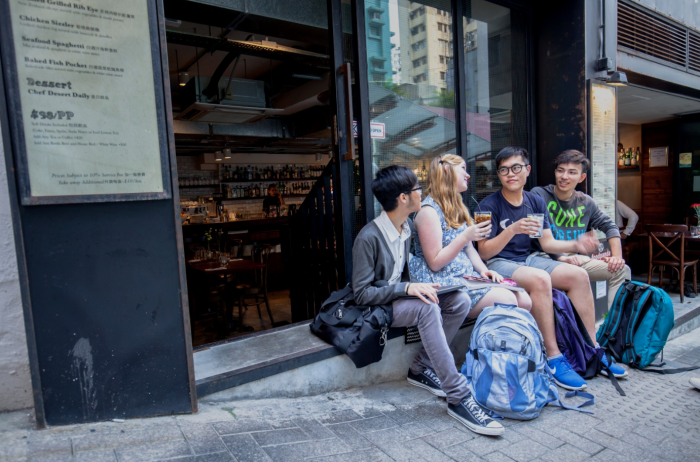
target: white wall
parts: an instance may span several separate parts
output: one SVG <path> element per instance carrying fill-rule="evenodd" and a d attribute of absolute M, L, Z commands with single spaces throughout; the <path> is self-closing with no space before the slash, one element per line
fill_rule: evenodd
<path fill-rule="evenodd" d="M 16 253 L 9 199 L 9 194 L 3 146 L 0 142 L 0 411 L 6 411 L 27 408 L 33 406 L 28 354 L 23 313 L 20 292 Z"/>
<path fill-rule="evenodd" d="M 618 173 L 618 184 L 617 188 L 618 194 L 618 199 L 634 210 L 638 210 L 642 208 L 641 197 L 641 174 L 640 170 L 620 170 Z M 633 150 L 641 146 L 642 136 L 641 125 L 625 124 L 620 123 L 618 126 L 618 139 L 623 145 L 625 150 L 631 147 Z"/>

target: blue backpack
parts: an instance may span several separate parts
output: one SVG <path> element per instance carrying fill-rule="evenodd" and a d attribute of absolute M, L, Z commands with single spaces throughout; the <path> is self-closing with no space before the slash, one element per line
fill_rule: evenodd
<path fill-rule="evenodd" d="M 567 392 L 567 397 L 578 395 L 589 399 L 575 408 L 562 403 L 556 386 L 551 379 L 551 372 L 547 363 L 542 336 L 532 315 L 527 311 L 515 306 L 497 304 L 496 306 L 484 308 L 475 325 L 470 339 L 470 350 L 467 354 L 466 361 L 461 370 L 469 382 L 476 400 L 483 406 L 501 416 L 519 420 L 529 420 L 538 417 L 543 407 L 549 403 L 554 403 L 564 408 L 594 413 L 579 407 L 594 404 L 593 396 L 587 393 L 579 392 Z"/>
<path fill-rule="evenodd" d="M 674 313 L 672 301 L 666 292 L 662 289 L 638 282 L 632 281 L 621 286 L 616 295 L 612 306 L 603 324 L 599 329 L 596 336 L 601 347 L 606 348 L 611 352 L 617 361 L 639 369 L 649 366 L 654 360 L 658 353 L 663 350 L 670 332 L 674 326 Z"/>

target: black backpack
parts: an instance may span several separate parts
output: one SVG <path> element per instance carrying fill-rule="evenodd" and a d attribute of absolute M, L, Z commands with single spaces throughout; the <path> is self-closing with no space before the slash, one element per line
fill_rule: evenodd
<path fill-rule="evenodd" d="M 320 338 L 333 345 L 348 356 L 359 369 L 380 360 L 387 340 L 387 332 L 393 320 L 393 310 L 391 305 L 365 306 L 355 304 L 352 288 L 348 285 L 344 289 L 333 292 L 323 304 L 318 314 L 310 325 L 311 331 Z"/>

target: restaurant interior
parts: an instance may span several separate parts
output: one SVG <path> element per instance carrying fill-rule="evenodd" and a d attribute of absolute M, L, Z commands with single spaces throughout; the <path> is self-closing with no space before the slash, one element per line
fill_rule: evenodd
<path fill-rule="evenodd" d="M 296 21 L 255 15 L 189 2 L 166 2 L 166 30 L 179 191 L 193 340 L 195 347 L 291 323 L 290 280 L 283 275 L 294 265 L 290 250 L 294 218 L 317 183 L 330 174 L 326 171 L 331 158 L 331 116 L 329 108 L 329 57 L 327 29 Z"/>
<path fill-rule="evenodd" d="M 617 199 L 635 212 L 639 219 L 633 233 L 627 238 L 623 248 L 623 256 L 632 270 L 633 279 L 654 284 L 663 286 L 678 304 L 696 306 L 693 283 L 697 261 L 700 256 L 700 239 L 698 235 L 698 212 L 690 206 L 700 201 L 700 100 L 648 87 L 630 85 L 617 88 L 618 114 L 618 154 Z M 679 283 L 679 274 L 684 274 L 683 292 Z M 666 246 L 675 256 L 663 249 L 661 245 Z"/>

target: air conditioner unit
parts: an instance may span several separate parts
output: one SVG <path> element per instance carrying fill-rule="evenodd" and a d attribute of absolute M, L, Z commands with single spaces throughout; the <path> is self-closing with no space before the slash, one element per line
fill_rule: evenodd
<path fill-rule="evenodd" d="M 244 106 L 235 106 L 222 104 L 200 103 L 194 103 L 179 114 L 175 119 L 188 121 L 217 124 L 241 124 L 255 122 L 284 111 L 281 109 L 248 107 Z"/>
<path fill-rule="evenodd" d="M 191 78 L 182 91 L 181 96 L 181 107 L 186 108 L 174 119 L 207 123 L 228 124 L 238 124 L 251 123 L 282 112 L 282 109 L 266 108 L 265 103 L 264 82 L 254 80 L 222 78 L 218 83 L 218 94 L 211 99 L 201 93 L 210 84 L 210 77 L 197 77 Z"/>

